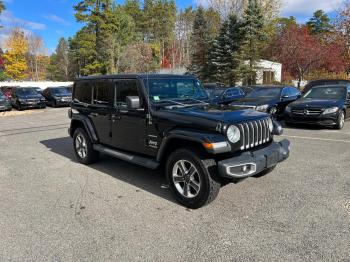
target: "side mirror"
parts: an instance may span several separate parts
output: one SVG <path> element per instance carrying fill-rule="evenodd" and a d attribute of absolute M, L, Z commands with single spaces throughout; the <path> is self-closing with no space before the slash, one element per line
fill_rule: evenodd
<path fill-rule="evenodd" d="M 140 98 L 137 96 L 128 96 L 127 95 L 126 100 L 127 109 L 133 109 L 135 110 L 140 109 Z"/>

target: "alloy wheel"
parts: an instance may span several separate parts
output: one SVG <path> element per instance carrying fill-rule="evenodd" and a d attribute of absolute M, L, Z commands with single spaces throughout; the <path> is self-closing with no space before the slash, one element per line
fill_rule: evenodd
<path fill-rule="evenodd" d="M 343 112 L 341 112 L 339 118 L 339 126 L 342 128 L 344 126 L 345 122 L 345 116 Z"/>
<path fill-rule="evenodd" d="M 175 163 L 173 167 L 172 174 L 173 182 L 177 191 L 183 196 L 187 198 L 193 198 L 197 196 L 198 195 L 201 188 L 201 181 L 199 173 L 196 167 L 190 162 L 186 160 L 180 160 Z"/>
<path fill-rule="evenodd" d="M 86 140 L 84 136 L 80 134 L 79 133 L 76 137 L 75 144 L 76 151 L 80 158 L 85 158 L 87 155 L 87 145 Z"/>

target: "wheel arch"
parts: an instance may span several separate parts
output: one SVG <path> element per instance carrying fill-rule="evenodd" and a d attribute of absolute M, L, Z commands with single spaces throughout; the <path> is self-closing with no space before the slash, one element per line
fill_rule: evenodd
<path fill-rule="evenodd" d="M 75 115 L 72 118 L 70 127 L 69 132 L 70 136 L 73 137 L 74 133 L 77 128 L 82 128 L 86 131 L 89 136 L 89 137 L 93 143 L 97 143 L 98 141 L 98 137 L 96 132 L 90 120 L 87 116 Z"/>

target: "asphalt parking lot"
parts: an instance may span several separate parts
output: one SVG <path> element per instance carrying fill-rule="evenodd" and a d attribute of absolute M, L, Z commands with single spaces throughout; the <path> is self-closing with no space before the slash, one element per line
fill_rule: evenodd
<path fill-rule="evenodd" d="M 0 261 L 220 261 L 350 261 L 350 121 L 341 132 L 330 129 L 292 127 L 285 129 L 284 136 L 278 139 L 289 138 L 293 146 L 290 158 L 265 177 L 247 179 L 237 184 L 230 184 L 223 187 L 216 201 L 204 208 L 197 210 L 189 210 L 174 202 L 160 171 L 152 171 L 105 156 L 99 163 L 89 166 L 78 164 L 74 158 L 71 139 L 67 135 L 68 122 L 67 108 L 55 109 L 48 108 L 23 115 L 0 117 Z"/>

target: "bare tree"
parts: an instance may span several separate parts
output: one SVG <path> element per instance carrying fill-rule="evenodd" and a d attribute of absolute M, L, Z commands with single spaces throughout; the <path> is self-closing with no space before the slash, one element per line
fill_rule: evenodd
<path fill-rule="evenodd" d="M 196 0 L 199 5 L 211 7 L 219 13 L 224 21 L 229 15 L 229 14 L 234 13 L 237 17 L 241 17 L 243 15 L 244 11 L 248 5 L 249 0 Z M 281 0 L 257 0 L 261 5 L 267 20 L 275 18 L 278 14 L 280 10 L 281 4 Z"/>
<path fill-rule="evenodd" d="M 41 37 L 36 35 L 32 33 L 29 33 L 28 38 L 28 43 L 29 45 L 27 59 L 28 64 L 32 79 L 36 80 L 34 81 L 38 81 L 42 78 L 40 77 L 42 73 L 43 72 L 39 72 L 44 69 L 41 66 L 41 62 L 42 58 L 45 53 L 45 49 L 44 45 L 43 40 Z"/>

